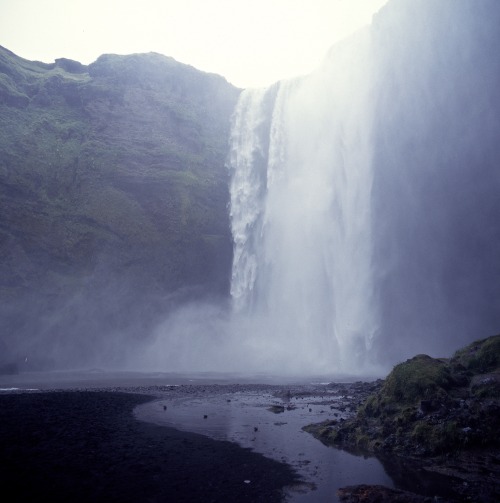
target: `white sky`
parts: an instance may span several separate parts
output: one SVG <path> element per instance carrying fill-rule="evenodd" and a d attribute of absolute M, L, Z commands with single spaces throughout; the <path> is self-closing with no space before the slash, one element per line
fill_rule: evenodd
<path fill-rule="evenodd" d="M 386 0 L 0 0 L 0 44 L 23 58 L 50 63 L 61 56 L 89 64 L 105 53 L 126 54 L 155 51 L 202 70 L 219 74 L 238 87 L 254 87 L 267 86 L 278 80 L 310 72 L 317 66 L 334 43 L 371 22 L 371 16 L 385 4 Z"/>

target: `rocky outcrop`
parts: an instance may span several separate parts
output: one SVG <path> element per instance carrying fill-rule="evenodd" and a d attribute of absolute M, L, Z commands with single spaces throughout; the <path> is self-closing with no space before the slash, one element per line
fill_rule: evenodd
<path fill-rule="evenodd" d="M 442 455 L 465 450 L 498 447 L 498 429 L 500 425 L 500 335 L 474 342 L 458 352 L 450 359 L 437 359 L 424 355 L 418 355 L 396 366 L 386 379 L 380 390 L 368 397 L 353 419 L 342 424 L 324 424 L 319 436 L 324 442 L 340 446 L 365 449 L 374 452 L 390 452 L 419 457 Z"/>
<path fill-rule="evenodd" d="M 385 465 L 388 458 L 395 455 L 405 459 L 415 459 L 427 471 L 450 477 L 450 492 L 457 498 L 469 498 L 474 494 L 473 501 L 496 501 L 500 494 L 500 462 L 498 433 L 500 426 L 500 334 L 489 338 L 476 341 L 455 353 L 451 359 L 438 359 L 423 355 L 418 355 L 394 367 L 380 388 L 369 396 L 360 406 L 353 417 L 344 421 L 331 420 L 304 428 L 326 444 L 357 452 L 369 453 L 379 456 Z M 349 499 L 346 492 L 344 501 L 366 501 L 360 497 L 363 492 L 357 491 L 358 499 Z M 389 498 L 379 501 L 396 501 Z"/>

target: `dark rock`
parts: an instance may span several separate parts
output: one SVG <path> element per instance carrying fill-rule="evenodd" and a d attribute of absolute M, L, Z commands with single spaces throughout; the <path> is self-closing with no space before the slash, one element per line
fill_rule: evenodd
<path fill-rule="evenodd" d="M 268 410 L 276 414 L 283 413 L 285 412 L 285 407 L 280 405 L 272 405 L 272 406 L 268 408 Z"/>
<path fill-rule="evenodd" d="M 423 400 L 420 402 L 420 406 L 419 410 L 425 415 L 429 413 L 430 412 L 437 410 L 440 406 L 440 405 L 437 401 L 433 400 Z"/>
<path fill-rule="evenodd" d="M 341 503 L 429 503 L 436 500 L 413 493 L 389 488 L 378 485 L 359 485 L 355 486 L 349 486 L 338 490 L 337 494 Z M 446 500 L 440 499 L 436 501 L 444 502 Z"/>

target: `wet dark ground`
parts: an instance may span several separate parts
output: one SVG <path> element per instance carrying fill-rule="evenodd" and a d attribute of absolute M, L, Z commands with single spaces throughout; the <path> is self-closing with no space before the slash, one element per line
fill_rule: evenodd
<path fill-rule="evenodd" d="M 251 384 L 252 379 L 239 379 L 243 384 L 228 384 L 228 377 L 200 375 L 188 378 L 174 375 L 106 375 L 95 371 L 81 374 L 0 376 L 0 485 L 13 496 L 8 501 L 20 502 L 37 500 L 85 502 L 216 502 L 269 502 L 285 500 L 291 502 L 340 501 L 337 492 L 340 487 L 365 483 L 422 491 L 433 496 L 433 486 L 425 487 L 428 477 L 422 483 L 405 468 L 404 483 L 376 459 L 358 456 L 327 447 L 302 430 L 302 426 L 332 417 L 339 419 L 350 417 L 375 384 L 370 382 L 340 383 L 293 381 L 279 384 L 270 378 L 259 377 L 265 384 Z"/>
<path fill-rule="evenodd" d="M 138 421 L 133 417 L 132 408 L 151 399 L 149 396 L 114 392 L 73 392 L 7 394 L 0 396 L 0 484 L 4 494 L 10 494 L 9 501 L 16 502 L 38 501 L 65 502 L 227 502 L 281 501 L 283 487 L 294 484 L 296 478 L 291 468 L 285 464 L 274 461 L 229 442 L 214 441 L 207 437 Z"/>

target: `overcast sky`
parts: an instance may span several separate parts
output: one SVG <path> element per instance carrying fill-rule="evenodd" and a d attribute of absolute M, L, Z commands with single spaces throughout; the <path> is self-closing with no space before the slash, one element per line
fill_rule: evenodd
<path fill-rule="evenodd" d="M 74 59 L 86 64 L 93 62 L 102 53 L 126 54 L 155 51 L 202 70 L 220 74 L 238 87 L 255 87 L 266 86 L 280 79 L 307 73 L 315 68 L 332 45 L 370 22 L 372 15 L 385 4 L 386 0 L 0 0 L 0 45 L 27 59 L 51 62 L 60 57 Z"/>

